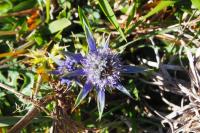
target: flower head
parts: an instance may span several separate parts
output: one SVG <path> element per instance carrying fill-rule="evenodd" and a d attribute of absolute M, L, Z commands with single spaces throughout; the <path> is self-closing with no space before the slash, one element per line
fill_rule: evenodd
<path fill-rule="evenodd" d="M 106 88 L 115 88 L 122 92 L 130 97 L 132 96 L 130 94 L 124 86 L 120 84 L 120 74 L 123 73 L 136 73 L 143 72 L 144 68 L 132 66 L 124 66 L 120 61 L 118 54 L 115 53 L 108 47 L 109 43 L 109 36 L 107 39 L 104 44 L 104 46 L 100 48 L 96 48 L 96 45 L 93 37 L 87 25 L 84 22 L 84 28 L 86 35 L 87 42 L 89 47 L 89 54 L 84 57 L 83 57 L 79 54 L 68 54 L 68 57 L 70 57 L 70 59 L 74 59 L 76 62 L 71 61 L 70 67 L 67 65 L 69 65 L 68 61 L 65 61 L 66 64 L 63 64 L 59 67 L 70 68 L 73 66 L 73 63 L 80 63 L 81 68 L 72 69 L 68 70 L 69 72 L 64 74 L 63 78 L 65 79 L 69 79 L 77 77 L 82 76 L 86 77 L 86 82 L 78 96 L 75 105 L 76 108 L 80 103 L 87 95 L 93 88 L 95 88 L 97 92 L 97 103 L 99 114 L 99 118 L 101 118 L 104 109 L 105 103 L 105 92 Z M 78 59 L 76 58 L 79 57 Z"/>
<path fill-rule="evenodd" d="M 83 69 L 86 74 L 87 78 L 88 81 L 92 82 L 93 85 L 101 89 L 103 89 L 107 87 L 107 86 L 112 87 L 116 84 L 120 77 L 120 70 L 121 66 L 120 61 L 117 55 L 113 53 L 112 52 L 110 49 L 98 49 L 96 50 L 98 51 L 89 53 L 86 57 L 81 63 L 82 63 Z"/>

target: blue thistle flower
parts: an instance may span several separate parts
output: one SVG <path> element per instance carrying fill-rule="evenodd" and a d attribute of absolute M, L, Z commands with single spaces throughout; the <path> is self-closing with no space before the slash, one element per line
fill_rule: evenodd
<path fill-rule="evenodd" d="M 99 119 L 100 117 L 101 119 L 105 104 L 105 90 L 108 88 L 113 89 L 115 88 L 120 91 L 132 98 L 130 94 L 126 88 L 120 83 L 120 75 L 123 73 L 136 73 L 143 72 L 144 68 L 134 66 L 130 66 L 122 65 L 118 56 L 119 55 L 115 53 L 108 47 L 109 43 L 109 36 L 105 42 L 104 46 L 101 48 L 96 48 L 96 45 L 93 36 L 85 22 L 83 21 L 84 23 L 86 35 L 87 42 L 89 47 L 89 54 L 84 57 L 79 54 L 74 54 L 70 53 L 70 55 L 67 51 L 67 56 L 68 56 L 71 62 L 72 63 L 68 63 L 68 61 L 65 61 L 65 64 L 61 64 L 60 67 L 68 68 L 69 68 L 67 74 L 66 72 L 62 78 L 62 79 L 66 80 L 81 76 L 82 76 L 86 77 L 86 81 L 76 100 L 75 104 L 75 108 L 79 105 L 81 101 L 85 98 L 92 89 L 95 88 L 97 92 L 97 103 L 99 114 Z M 81 68 L 71 69 L 71 65 L 73 67 L 73 63 L 80 63 Z M 59 69 L 58 67 L 58 71 L 60 71 Z M 75 60 L 76 62 L 73 61 Z M 62 68 L 60 69 L 63 70 Z"/>
<path fill-rule="evenodd" d="M 53 71 L 52 73 L 58 75 L 64 75 L 73 71 L 76 70 L 77 66 L 77 65 L 80 61 L 83 58 L 81 54 L 74 54 L 69 52 L 65 52 L 66 56 L 67 55 L 65 59 L 66 60 L 61 60 L 54 57 L 53 55 L 49 54 L 49 57 L 58 65 L 57 70 Z M 68 77 L 62 76 L 61 79 L 61 83 L 67 83 L 65 84 L 70 85 L 72 80 L 73 79 Z"/>

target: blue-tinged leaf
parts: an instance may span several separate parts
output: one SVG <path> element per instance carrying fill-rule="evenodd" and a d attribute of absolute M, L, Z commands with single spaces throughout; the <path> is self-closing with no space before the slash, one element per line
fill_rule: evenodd
<path fill-rule="evenodd" d="M 69 78 L 73 77 L 80 76 L 84 75 L 85 73 L 83 69 L 79 69 L 68 73 L 61 77 L 64 78 Z"/>
<path fill-rule="evenodd" d="M 135 66 L 126 65 L 122 67 L 121 72 L 124 73 L 140 73 L 145 71 L 146 69 L 142 67 L 136 66 Z"/>
<path fill-rule="evenodd" d="M 110 33 L 104 45 L 104 48 L 106 49 L 110 48 L 109 47 L 110 35 Z"/>
<path fill-rule="evenodd" d="M 80 7 L 79 6 L 78 10 L 80 21 L 84 30 L 86 37 L 89 48 L 89 52 L 96 52 L 96 44 L 92 34 L 90 25 L 85 15 Z"/>
<path fill-rule="evenodd" d="M 49 72 L 51 74 L 57 75 L 62 74 L 62 71 L 58 70 L 54 70 Z"/>
<path fill-rule="evenodd" d="M 88 26 L 87 25 L 83 19 L 83 21 L 84 27 L 87 41 L 89 48 L 89 52 L 96 52 L 97 51 L 96 48 L 96 44 L 92 34 Z"/>
<path fill-rule="evenodd" d="M 133 97 L 131 95 L 125 87 L 119 83 L 116 85 L 115 84 L 116 89 L 117 89 L 131 98 Z"/>
<path fill-rule="evenodd" d="M 92 88 L 93 87 L 91 82 L 87 81 L 86 82 L 83 88 L 80 92 L 75 102 L 74 110 L 76 108 L 88 94 L 91 90 Z"/>
<path fill-rule="evenodd" d="M 79 53 L 75 54 L 71 52 L 67 51 L 63 51 L 64 54 L 68 57 L 77 61 L 78 62 L 79 62 L 85 58 Z"/>
<path fill-rule="evenodd" d="M 105 105 L 105 90 L 103 89 L 99 89 L 97 97 L 97 103 L 99 115 L 99 121 L 101 119 Z"/>
<path fill-rule="evenodd" d="M 61 84 L 65 84 L 70 85 L 72 81 L 71 79 L 66 79 L 62 78 L 61 80 Z"/>

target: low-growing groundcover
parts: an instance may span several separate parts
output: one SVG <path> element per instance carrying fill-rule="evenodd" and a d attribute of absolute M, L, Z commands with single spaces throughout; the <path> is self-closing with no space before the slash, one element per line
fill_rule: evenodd
<path fill-rule="evenodd" d="M 200 74 L 199 59 L 200 53 L 199 28 L 200 0 L 178 0 L 174 1 L 168 0 L 120 0 L 116 1 L 108 0 L 89 0 L 85 1 L 77 0 L 0 0 L 0 89 L 0 128 L 1 132 L 22 132 L 26 133 L 35 132 L 73 133 L 92 132 L 98 133 L 108 132 L 125 133 L 129 132 L 138 133 L 163 133 L 200 132 L 199 111 L 199 102 Z"/>

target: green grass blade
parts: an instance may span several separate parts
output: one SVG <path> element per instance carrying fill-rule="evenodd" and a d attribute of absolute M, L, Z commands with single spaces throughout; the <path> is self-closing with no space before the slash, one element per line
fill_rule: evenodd
<path fill-rule="evenodd" d="M 118 50 L 120 54 L 121 53 L 124 52 L 125 48 L 130 45 L 137 41 L 148 38 L 154 36 L 158 34 L 161 34 L 168 33 L 174 30 L 175 29 L 181 28 L 177 26 L 177 27 L 170 28 L 164 29 L 160 31 L 159 30 L 150 32 L 150 33 L 143 35 L 140 36 L 136 38 L 133 39 L 135 40 L 130 41 L 123 45 L 117 48 L 117 52 Z"/>
<path fill-rule="evenodd" d="M 92 31 L 91 28 L 90 24 L 82 9 L 79 7 L 78 8 L 78 12 L 80 21 L 83 28 L 85 31 L 85 28 L 83 27 L 85 27 L 83 23 L 83 19 L 89 28 L 91 32 Z"/>
<path fill-rule="evenodd" d="M 107 0 L 98 0 L 100 6 L 102 10 L 108 19 L 114 26 L 118 31 L 124 40 L 126 41 L 126 38 L 121 28 L 120 27 L 119 22 L 118 24 L 117 19 L 112 9 Z"/>
<path fill-rule="evenodd" d="M 158 5 L 149 12 L 144 16 L 140 19 L 143 20 L 144 20 L 157 13 L 163 9 L 174 4 L 176 1 L 166 0 L 162 0 L 164 1 L 160 1 Z"/>
<path fill-rule="evenodd" d="M 126 27 L 128 27 L 128 26 L 131 22 L 135 15 L 138 7 L 139 7 L 140 3 L 140 0 L 135 0 L 135 2 L 130 6 L 128 12 L 129 10 L 128 14 L 127 23 L 126 22 Z"/>
<path fill-rule="evenodd" d="M 135 28 L 141 24 L 142 24 L 142 21 L 140 21 L 136 22 L 136 23 L 132 25 L 127 28 L 126 27 L 125 34 L 131 34 L 131 33 Z"/>
<path fill-rule="evenodd" d="M 46 3 L 46 18 L 45 22 L 48 23 L 50 19 L 50 0 L 47 0 Z"/>

